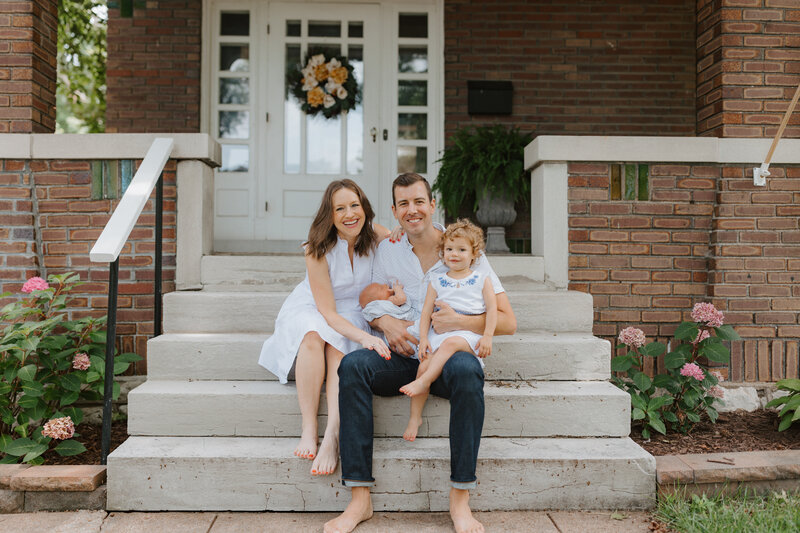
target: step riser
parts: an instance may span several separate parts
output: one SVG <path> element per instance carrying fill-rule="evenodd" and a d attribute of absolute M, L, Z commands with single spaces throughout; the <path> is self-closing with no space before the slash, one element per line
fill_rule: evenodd
<path fill-rule="evenodd" d="M 177 291 L 164 295 L 163 329 L 165 333 L 204 333 L 267 332 L 272 330 L 279 310 L 286 297 L 287 293 L 226 293 Z M 517 319 L 518 332 L 546 331 L 551 332 L 591 332 L 593 313 L 591 295 L 574 292 L 542 292 L 526 293 L 508 293 Z"/>
<path fill-rule="evenodd" d="M 261 290 L 268 287 L 292 287 L 304 279 L 305 273 L 305 259 L 299 255 L 247 256 L 204 256 L 201 265 L 201 275 L 202 281 L 207 290 L 214 290 L 215 286 L 250 288 L 252 290 Z M 521 256 L 489 256 L 490 263 L 500 277 L 520 276 L 535 281 L 544 281 L 544 263 L 542 257 Z"/>
<path fill-rule="evenodd" d="M 253 443 L 261 448 L 279 448 L 274 455 L 208 457 L 209 438 L 195 444 L 197 454 L 175 458 L 174 447 L 165 442 L 163 453 L 149 457 L 134 452 L 125 457 L 126 446 L 137 446 L 132 438 L 108 458 L 108 510 L 124 511 L 155 510 L 216 511 L 341 511 L 349 501 L 349 491 L 340 485 L 340 472 L 322 480 L 309 476 L 310 462 L 290 456 L 293 442 Z M 580 439 L 576 442 L 559 439 L 520 440 L 515 442 L 521 450 L 530 450 L 529 459 L 507 452 L 508 445 L 483 439 L 478 464 L 479 486 L 471 492 L 470 504 L 473 510 L 606 509 L 634 509 L 652 507 L 655 494 L 655 461 L 628 439 Z M 383 453 L 378 440 L 373 462 L 376 484 L 371 491 L 374 507 L 380 511 L 446 511 L 448 507 L 449 475 L 449 453 L 446 439 L 408 444 L 419 451 L 414 457 Z M 609 449 L 609 454 L 591 452 L 601 448 Z"/>
<path fill-rule="evenodd" d="M 607 380 L 610 376 L 610 345 L 608 341 L 593 337 L 552 336 L 531 338 L 519 336 L 501 336 L 494 339 L 493 347 L 494 353 L 487 359 L 484 371 L 487 380 Z M 275 376 L 257 364 L 261 346 L 268 335 L 241 335 L 166 335 L 148 341 L 148 379 L 163 380 L 276 380 Z"/>
<path fill-rule="evenodd" d="M 129 393 L 128 432 L 132 435 L 171 436 L 229 436 L 300 437 L 301 418 L 294 388 L 273 384 L 272 388 L 280 387 L 277 393 L 214 394 L 208 391 L 192 393 L 144 392 L 146 385 Z M 630 405 L 629 396 L 611 385 L 598 383 L 589 390 L 573 393 L 565 388 L 563 395 L 556 392 L 537 392 L 523 384 L 518 390 L 513 384 L 505 390 L 490 388 L 485 396 L 485 415 L 483 433 L 485 437 L 613 436 L 620 437 L 629 435 Z M 374 436 L 398 437 L 402 435 L 407 425 L 410 400 L 402 396 L 374 398 Z M 426 405 L 419 433 L 421 437 L 446 437 L 449 433 L 449 402 L 431 395 Z M 320 432 L 326 425 L 324 395 L 320 401 Z"/>

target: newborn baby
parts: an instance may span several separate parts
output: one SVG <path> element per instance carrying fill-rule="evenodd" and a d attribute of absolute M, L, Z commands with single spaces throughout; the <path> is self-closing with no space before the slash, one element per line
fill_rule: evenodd
<path fill-rule="evenodd" d="M 402 284 L 395 282 L 391 288 L 385 284 L 373 283 L 367 286 L 360 295 L 359 302 L 362 308 L 362 316 L 369 322 L 381 316 L 386 315 L 405 320 L 413 321 L 418 319 L 419 313 L 408 303 Z"/>

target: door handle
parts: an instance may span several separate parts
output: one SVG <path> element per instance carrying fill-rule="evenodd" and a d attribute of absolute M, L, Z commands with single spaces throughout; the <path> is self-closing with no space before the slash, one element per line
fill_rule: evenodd
<path fill-rule="evenodd" d="M 370 133 L 372 137 L 373 143 L 376 142 L 377 130 L 375 127 L 372 127 L 370 131 Z"/>
<path fill-rule="evenodd" d="M 384 141 L 388 140 L 388 131 L 387 129 L 383 129 L 382 136 Z"/>

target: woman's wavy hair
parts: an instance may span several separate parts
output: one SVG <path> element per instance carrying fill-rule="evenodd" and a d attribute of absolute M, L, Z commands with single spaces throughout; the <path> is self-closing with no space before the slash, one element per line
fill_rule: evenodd
<path fill-rule="evenodd" d="M 358 198 L 365 215 L 364 225 L 356 240 L 354 248 L 355 252 L 361 256 L 367 255 L 375 246 L 377 242 L 377 235 L 373 228 L 372 224 L 375 214 L 363 190 L 352 179 L 343 179 L 331 182 L 325 191 L 319 208 L 310 228 L 307 240 L 304 244 L 306 248 L 306 253 L 317 259 L 324 257 L 327 252 L 334 247 L 337 241 L 337 231 L 333 221 L 333 195 L 338 191 L 345 188 L 354 192 Z"/>
<path fill-rule="evenodd" d="M 438 244 L 438 248 L 439 256 L 443 258 L 445 242 L 457 238 L 463 238 L 469 243 L 472 248 L 473 258 L 471 263 L 471 267 L 479 257 L 480 252 L 484 249 L 485 245 L 482 229 L 466 219 L 458 219 L 457 221 L 448 225 Z"/>

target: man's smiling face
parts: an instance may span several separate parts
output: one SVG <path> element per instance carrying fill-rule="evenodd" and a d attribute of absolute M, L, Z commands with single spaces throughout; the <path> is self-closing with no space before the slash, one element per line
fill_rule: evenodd
<path fill-rule="evenodd" d="M 432 218 L 435 208 L 435 200 L 429 199 L 426 186 L 423 182 L 417 182 L 405 187 L 399 186 L 395 187 L 394 192 L 395 203 L 392 207 L 393 214 L 402 228 L 409 236 L 420 235 L 432 226 Z"/>

